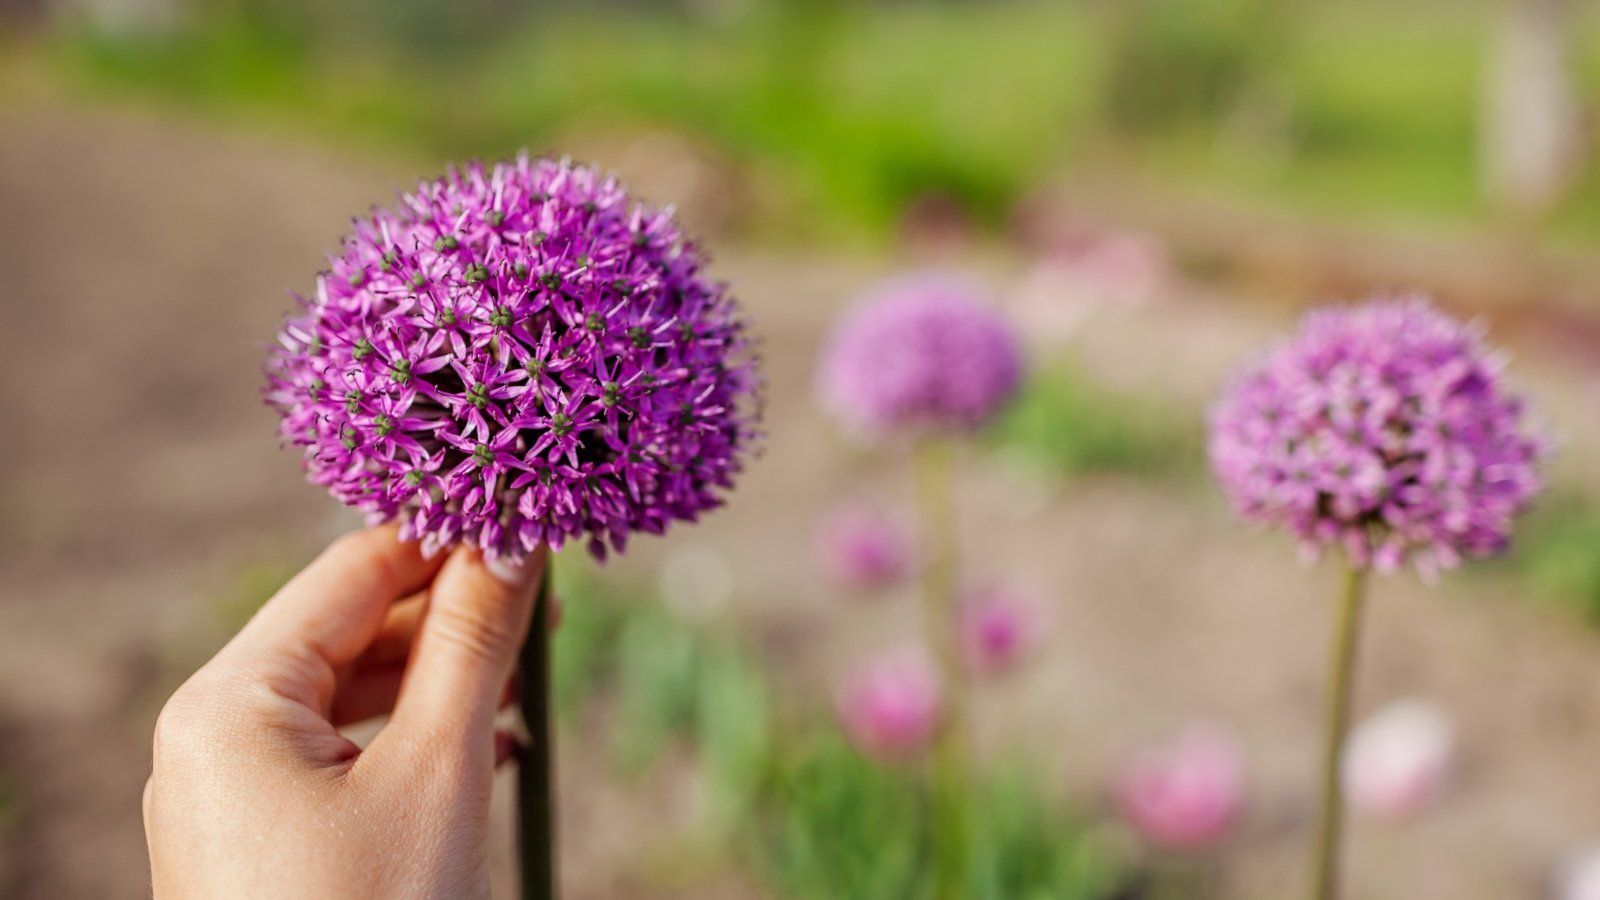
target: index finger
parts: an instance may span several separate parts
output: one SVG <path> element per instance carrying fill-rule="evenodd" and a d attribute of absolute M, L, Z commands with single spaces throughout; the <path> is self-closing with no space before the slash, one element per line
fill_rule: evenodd
<path fill-rule="evenodd" d="M 397 526 L 388 525 L 352 533 L 338 539 L 267 602 L 234 641 L 266 650 L 308 655 L 334 669 L 354 660 L 376 637 L 388 607 L 428 585 L 444 561 L 444 554 L 425 560 L 417 542 L 399 542 Z"/>

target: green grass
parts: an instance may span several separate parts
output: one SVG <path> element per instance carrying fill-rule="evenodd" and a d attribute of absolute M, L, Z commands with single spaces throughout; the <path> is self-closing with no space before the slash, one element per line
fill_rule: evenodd
<path fill-rule="evenodd" d="M 569 129 L 597 125 L 676 128 L 710 142 L 742 164 L 769 172 L 783 205 L 768 227 L 779 234 L 849 239 L 884 232 L 907 203 L 927 193 L 946 193 L 982 219 L 996 223 L 1060 145 L 1083 106 L 1081 14 L 1049 3 L 1010 3 L 953 17 L 918 8 L 757 15 L 725 27 L 710 27 L 652 7 L 607 16 L 557 10 L 507 32 L 462 59 L 412 66 L 370 46 L 337 53 L 285 38 L 282 30 L 223 14 L 167 37 L 116 38 L 85 30 L 66 33 L 59 45 L 60 71 L 94 89 L 144 92 L 212 112 L 263 112 L 347 137 L 396 144 L 435 157 L 499 156 L 525 145 L 539 147 Z"/>
<path fill-rule="evenodd" d="M 150 95 L 223 115 L 265 115 L 337 136 L 433 157 L 499 156 L 525 144 L 538 148 L 585 127 L 670 127 L 707 143 L 751 178 L 762 198 L 762 235 L 828 242 L 882 239 L 911 201 L 931 193 L 954 199 L 981 222 L 997 226 L 1032 186 L 1101 147 L 1148 177 L 1176 180 L 1329 216 L 1472 224 L 1487 217 L 1476 188 L 1476 121 L 1491 3 L 1395 4 L 1364 0 L 1305 8 L 1288 26 L 1193 13 L 1194 27 L 1126 29 L 1090 5 L 1039 1 L 859 5 L 813 0 L 758 3 L 726 19 L 696 19 L 671 6 L 556 6 L 507 18 L 430 17 L 422 6 L 355 0 L 334 4 L 210 0 L 197 22 L 170 35 L 115 36 L 67 28 L 53 45 L 57 72 L 91 89 Z M 1286 145 L 1265 146 L 1228 124 L 1227 96 L 1265 89 L 1291 99 Z M 1580 233 L 1600 226 L 1600 178 L 1589 178 L 1556 217 L 1558 230 Z M 1112 96 L 1131 96 L 1142 114 L 1135 132 L 1107 144 L 1100 120 Z M 1600 88 L 1597 29 L 1585 28 L 1581 78 L 1588 91 Z M 1113 68 L 1115 37 L 1126 33 L 1125 56 L 1148 65 Z M 1147 0 L 1188 9 L 1200 0 Z"/>
<path fill-rule="evenodd" d="M 773 680 L 728 629 L 685 621 L 645 595 L 618 591 L 587 573 L 559 588 L 568 610 L 556 642 L 556 660 L 578 651 L 589 662 L 557 673 L 568 716 L 590 703 L 604 704 L 611 759 L 624 777 L 651 777 L 669 750 L 685 751 L 696 762 L 705 802 L 694 826 L 665 844 L 676 864 L 661 867 L 672 878 L 692 877 L 731 864 L 764 881 L 779 897 L 913 900 L 929 895 L 925 788 L 920 766 L 876 764 L 849 747 L 814 698 L 780 704 Z M 1093 828 L 1034 784 L 1035 768 L 1010 763 L 980 787 L 982 898 L 1100 900 L 1111 897 L 1131 872 L 1125 860 Z"/>
<path fill-rule="evenodd" d="M 1541 595 L 1572 610 L 1591 626 L 1600 627 L 1600 507 L 1590 500 L 1573 493 L 1559 493 L 1548 498 L 1520 528 L 1509 566 Z"/>
<path fill-rule="evenodd" d="M 790 742 L 778 760 L 755 820 L 756 852 L 762 868 L 783 896 L 798 898 L 850 897 L 856 900 L 924 900 L 934 895 L 928 879 L 927 800 L 921 772 L 916 766 L 887 766 L 869 761 L 833 735 L 820 732 Z M 1029 767 L 1005 766 L 1003 774 L 986 779 L 976 788 L 978 900 L 1101 900 L 1122 896 L 1134 873 L 1091 826 L 1067 814 L 1040 791 Z"/>
<path fill-rule="evenodd" d="M 990 440 L 997 445 L 1021 454 L 1045 468 L 1069 476 L 1113 474 L 1162 477 L 1186 475 L 1198 471 L 1202 460 L 1200 421 L 1149 399 L 1102 388 L 1074 368 L 1043 371 L 1029 381 L 1022 394 L 991 428 Z"/>

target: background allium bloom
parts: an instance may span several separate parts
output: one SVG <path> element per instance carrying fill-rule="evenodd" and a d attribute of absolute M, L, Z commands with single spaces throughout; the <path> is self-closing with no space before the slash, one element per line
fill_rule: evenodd
<path fill-rule="evenodd" d="M 1415 699 L 1390 703 L 1361 724 L 1349 738 L 1342 776 L 1345 795 L 1353 807 L 1378 819 L 1397 820 L 1413 815 L 1438 796 L 1448 776 L 1454 754 L 1454 731 L 1448 718 L 1435 706 Z"/>
<path fill-rule="evenodd" d="M 1238 511 L 1251 520 L 1288 528 L 1309 551 L 1342 544 L 1354 564 L 1392 570 L 1409 561 L 1425 572 L 1455 566 L 1463 555 L 1488 555 L 1508 545 L 1512 518 L 1525 509 L 1542 485 L 1537 465 L 1547 452 L 1543 439 L 1526 424 L 1522 400 L 1506 392 L 1499 363 L 1481 340 L 1481 329 L 1461 325 L 1417 298 L 1310 313 L 1297 335 L 1245 371 L 1228 389 L 1211 416 L 1210 458 L 1216 475 Z"/>
<path fill-rule="evenodd" d="M 981 674 L 998 674 L 1010 669 L 1038 640 L 1043 618 L 1039 604 L 1031 595 L 1012 585 L 999 584 L 986 586 L 970 591 L 962 598 L 959 614 L 960 637 L 967 666 Z"/>
<path fill-rule="evenodd" d="M 912 555 L 911 538 L 903 524 L 890 515 L 870 507 L 851 505 L 835 509 L 821 522 L 816 541 L 816 549 L 825 573 L 833 583 L 852 590 L 868 590 L 893 586 L 910 573 Z"/>
<path fill-rule="evenodd" d="M 1243 763 L 1237 747 L 1225 733 L 1211 728 L 1195 728 L 1169 746 L 1137 758 L 1121 772 L 1115 784 L 1115 801 L 1124 818 L 1152 845 L 1169 850 L 1192 851 L 1212 846 L 1228 835 L 1242 810 L 1245 792 Z"/>
<path fill-rule="evenodd" d="M 942 690 L 938 674 L 927 658 L 919 652 L 907 650 L 888 654 L 873 661 L 851 674 L 838 694 L 837 705 L 844 730 L 854 745 L 868 756 L 885 760 L 905 758 L 927 746 L 939 724 Z"/>
<path fill-rule="evenodd" d="M 682 239 L 670 214 L 632 203 L 615 180 L 578 165 L 524 157 L 489 168 L 476 163 L 420 185 L 391 209 L 377 209 L 356 221 L 299 317 L 288 320 L 268 365 L 267 401 L 282 414 L 281 435 L 303 449 L 309 478 L 375 521 L 400 519 L 404 538 L 420 538 L 429 552 L 463 541 L 490 555 L 520 558 L 542 542 L 555 546 L 587 535 L 592 553 L 603 555 L 607 541 L 619 551 L 632 531 L 657 532 L 719 504 L 752 440 L 754 378 L 742 322 L 724 287 L 702 276 L 702 253 Z"/>
<path fill-rule="evenodd" d="M 899 431 L 966 430 L 981 426 L 1011 399 L 1020 385 L 1022 363 L 1017 338 L 984 295 L 961 280 L 926 273 L 892 281 L 870 294 L 837 325 L 821 357 L 818 388 L 822 404 L 850 425 L 877 436 Z"/>

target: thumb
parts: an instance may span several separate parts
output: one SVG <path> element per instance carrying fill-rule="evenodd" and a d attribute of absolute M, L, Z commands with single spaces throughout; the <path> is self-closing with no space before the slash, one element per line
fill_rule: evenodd
<path fill-rule="evenodd" d="M 500 560 L 487 563 L 476 550 L 458 550 L 447 562 L 434 582 L 391 726 L 402 733 L 422 731 L 465 742 L 463 746 L 488 752 L 492 745 L 494 720 L 521 644 L 527 634 L 536 599 L 548 564 L 548 550 L 542 546 L 519 567 Z"/>

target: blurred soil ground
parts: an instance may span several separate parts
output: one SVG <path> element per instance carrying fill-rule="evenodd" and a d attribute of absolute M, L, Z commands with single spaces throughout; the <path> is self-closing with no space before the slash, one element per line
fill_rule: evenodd
<path fill-rule="evenodd" d="M 179 119 L 26 105 L 0 108 L 0 351 L 9 371 L 0 411 L 9 451 L 0 457 L 0 770 L 23 797 L 21 824 L 3 836 L 1 893 L 25 900 L 142 897 L 149 892 L 139 809 L 153 715 L 167 692 L 225 638 L 217 606 L 252 565 L 298 566 L 348 521 L 299 477 L 295 455 L 276 449 L 271 416 L 259 403 L 261 346 L 355 210 L 388 199 L 417 169 L 405 160 L 357 159 L 277 136 L 221 134 Z M 986 743 L 1024 746 L 1066 798 L 1097 807 L 1107 772 L 1130 751 L 1201 718 L 1223 723 L 1241 735 L 1252 769 L 1250 821 L 1226 856 L 1226 898 L 1277 900 L 1300 890 L 1332 571 L 1301 566 L 1283 541 L 1237 526 L 1204 481 L 1045 481 L 997 456 L 972 457 L 962 495 L 975 577 L 1010 576 L 1042 586 L 1055 604 L 1051 635 L 1035 664 L 980 697 Z M 1400 694 L 1429 696 L 1460 724 L 1465 763 L 1444 805 L 1412 826 L 1356 825 L 1351 843 L 1354 900 L 1498 900 L 1536 895 L 1546 868 L 1600 831 L 1600 637 L 1527 598 L 1497 569 L 1426 587 L 1407 576 L 1380 582 L 1371 612 L 1359 702 L 1365 710 Z M 811 529 L 826 505 L 849 494 L 904 499 L 894 468 L 844 441 L 810 404 L 810 371 L 815 348 L 836 309 L 890 262 L 729 249 L 716 260 L 758 321 L 771 386 L 768 453 L 753 466 L 729 509 L 664 541 L 645 541 L 614 572 L 648 585 L 674 555 L 717 569 L 731 589 L 729 614 L 783 670 L 782 690 L 818 696 L 846 661 L 898 639 L 913 606 L 903 598 L 857 607 L 831 597 L 811 571 Z M 735 877 L 667 892 L 646 885 L 673 833 L 693 815 L 692 773 L 675 763 L 645 781 L 620 781 L 582 750 L 588 726 L 567 735 L 562 774 L 565 877 L 572 898 L 753 897 L 758 891 Z M 1197 415 L 1233 363 L 1290 319 L 1291 309 L 1184 288 L 1159 308 L 1103 311 L 1063 353 Z M 1568 470 L 1578 475 L 1596 441 L 1590 379 L 1581 363 L 1550 353 L 1522 353 L 1515 371 L 1566 429 Z M 1005 285 L 1020 261 L 987 252 L 962 259 Z M 497 884 L 507 886 L 507 860 L 498 846 Z"/>

